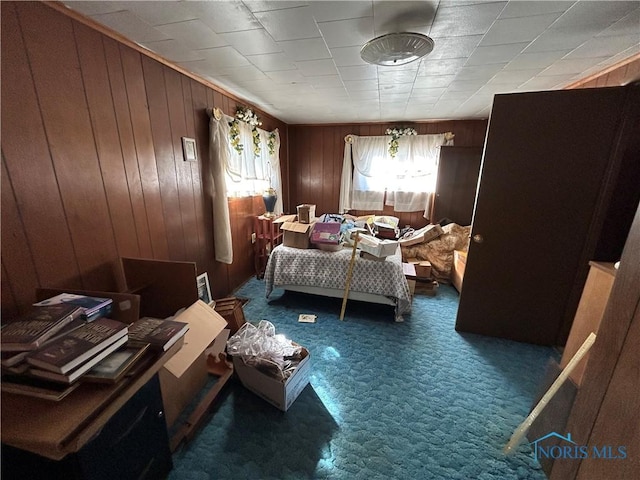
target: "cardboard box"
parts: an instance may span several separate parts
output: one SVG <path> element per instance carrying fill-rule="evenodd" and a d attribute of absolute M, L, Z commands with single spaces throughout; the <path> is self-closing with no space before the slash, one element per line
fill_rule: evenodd
<path fill-rule="evenodd" d="M 454 256 L 453 263 L 450 276 L 452 283 L 458 292 L 461 292 L 463 281 L 464 272 L 466 265 L 467 252 L 462 251 L 454 250 Z"/>
<path fill-rule="evenodd" d="M 431 278 L 431 272 L 432 266 L 430 262 L 425 260 L 419 260 L 416 258 L 408 258 L 407 262 L 414 265 L 415 270 L 415 274 L 417 278 L 427 279 Z"/>
<path fill-rule="evenodd" d="M 310 204 L 303 204 L 297 206 L 297 210 L 298 220 L 301 223 L 313 223 L 315 220 L 315 213 L 316 205 Z"/>
<path fill-rule="evenodd" d="M 340 244 L 341 237 L 340 230 L 341 224 L 334 222 L 329 222 L 325 223 L 315 223 L 311 235 L 310 243 L 319 244 L 323 244 L 336 245 Z"/>
<path fill-rule="evenodd" d="M 208 376 L 205 350 L 227 326 L 227 322 L 212 308 L 202 301 L 198 300 L 174 319 L 174 320 L 189 323 L 189 330 L 184 337 L 184 344 L 180 350 L 168 360 L 159 372 L 159 376 L 167 426 L 171 427 L 184 409 L 205 385 Z"/>
<path fill-rule="evenodd" d="M 264 373 L 253 367 L 245 364 L 242 358 L 238 356 L 233 356 L 233 360 L 234 368 L 243 386 L 279 409 L 283 411 L 287 411 L 291 405 L 309 382 L 311 366 L 309 352 L 303 346 L 302 353 L 304 357 L 299 364 L 293 374 L 284 382 Z"/>
<path fill-rule="evenodd" d="M 227 323 L 231 335 L 235 334 L 246 321 L 244 315 L 242 307 L 242 302 L 238 299 L 234 297 L 226 297 L 228 298 L 216 299 L 214 309 L 218 313 L 224 318 Z"/>
<path fill-rule="evenodd" d="M 392 240 L 379 239 L 365 234 L 359 236 L 359 241 L 358 246 L 361 250 L 377 257 L 384 257 L 395 254 L 399 246 L 399 242 Z"/>
<path fill-rule="evenodd" d="M 306 224 L 298 222 L 283 222 L 281 228 L 283 235 L 283 245 L 290 247 L 305 249 L 309 248 L 310 242 L 310 235 L 314 224 Z"/>
<path fill-rule="evenodd" d="M 399 243 L 403 246 L 409 246 L 422 243 L 428 242 L 438 237 L 444 233 L 442 227 L 438 224 L 430 224 L 420 229 L 415 231 L 410 235 L 408 235 L 399 240 Z"/>
<path fill-rule="evenodd" d="M 421 295 L 434 296 L 437 294 L 437 290 L 439 285 L 436 280 L 426 280 L 416 279 L 415 284 L 414 291 L 416 295 Z"/>

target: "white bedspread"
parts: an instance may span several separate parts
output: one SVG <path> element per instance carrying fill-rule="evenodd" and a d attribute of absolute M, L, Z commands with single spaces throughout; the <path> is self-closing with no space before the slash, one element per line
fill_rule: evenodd
<path fill-rule="evenodd" d="M 336 252 L 329 252 L 316 249 L 298 249 L 279 245 L 271 252 L 265 272 L 266 296 L 270 295 L 274 286 L 289 285 L 296 285 L 339 289 L 344 290 L 348 268 L 352 253 L 352 248 L 345 248 Z M 365 259 L 357 256 L 352 275 L 350 291 L 375 294 L 390 297 L 396 301 L 396 316 L 411 311 L 411 302 L 408 284 L 403 273 L 401 252 L 399 247 L 396 254 L 380 261 Z"/>

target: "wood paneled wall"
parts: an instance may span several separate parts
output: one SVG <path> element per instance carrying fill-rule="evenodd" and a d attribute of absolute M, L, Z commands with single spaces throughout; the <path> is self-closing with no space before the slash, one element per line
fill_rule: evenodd
<path fill-rule="evenodd" d="M 239 101 L 227 94 L 195 80 L 45 4 L 37 2 L 2 2 L 1 48 L 2 62 L 2 186 L 2 315 L 14 316 L 34 301 L 37 286 L 111 291 L 125 288 L 119 269 L 119 256 L 196 262 L 199 272 L 208 272 L 214 297 L 224 296 L 253 274 L 251 235 L 252 217 L 265 211 L 261 197 L 233 199 L 229 201 L 235 262 L 229 266 L 214 261 L 211 183 L 209 168 L 207 108 L 217 107 L 232 116 Z M 287 169 L 287 125 L 257 110 L 266 130 L 281 130 L 281 164 Z M 181 136 L 193 137 L 197 140 L 199 163 L 183 162 Z"/>
<path fill-rule="evenodd" d="M 451 132 L 455 134 L 454 142 L 456 146 L 483 146 L 487 127 L 487 120 L 460 120 L 427 123 L 322 125 L 318 126 L 308 125 L 289 126 L 289 144 L 290 174 L 289 193 L 290 203 L 284 205 L 289 212 L 294 213 L 297 204 L 308 203 L 316 204 L 316 214 L 337 213 L 339 204 L 340 182 L 341 177 L 345 143 L 344 138 L 349 134 L 364 136 L 373 136 L 384 135 L 385 130 L 398 125 L 414 127 L 419 134 L 433 134 Z M 355 215 L 362 215 L 370 213 L 392 215 L 400 218 L 400 225 L 411 225 L 418 228 L 429 223 L 423 217 L 422 212 L 394 213 L 391 207 L 386 207 L 382 212 L 351 211 Z"/>
<path fill-rule="evenodd" d="M 627 85 L 636 81 L 640 80 L 640 53 L 629 59 L 616 66 L 614 66 L 604 72 L 594 75 L 590 77 L 574 83 L 566 88 L 590 88 Z"/>

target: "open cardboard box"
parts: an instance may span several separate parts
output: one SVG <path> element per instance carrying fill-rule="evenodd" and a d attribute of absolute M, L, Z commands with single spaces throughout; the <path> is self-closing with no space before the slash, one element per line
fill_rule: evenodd
<path fill-rule="evenodd" d="M 284 382 L 279 380 L 274 377 L 264 373 L 250 365 L 246 365 L 241 357 L 237 356 L 233 356 L 233 361 L 234 369 L 244 387 L 251 391 L 279 409 L 286 412 L 309 382 L 311 368 L 309 351 L 302 346 L 302 354 L 303 358 L 300 362 L 292 375 Z"/>
<path fill-rule="evenodd" d="M 208 355 L 206 351 L 227 326 L 226 320 L 214 310 L 201 300 L 198 300 L 174 319 L 177 321 L 189 323 L 189 330 L 185 336 L 183 347 L 170 359 L 164 365 L 159 374 L 167 426 L 171 427 L 184 409 L 205 385 L 208 377 L 207 359 Z"/>

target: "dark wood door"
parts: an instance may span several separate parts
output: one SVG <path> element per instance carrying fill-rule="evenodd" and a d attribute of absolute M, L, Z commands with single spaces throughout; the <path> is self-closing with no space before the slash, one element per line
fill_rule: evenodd
<path fill-rule="evenodd" d="M 440 151 L 436 192 L 433 211 L 431 216 L 432 222 L 438 222 L 443 219 L 448 219 L 460 225 L 466 226 L 471 224 L 482 155 L 482 147 L 469 147 L 443 146 Z"/>
<path fill-rule="evenodd" d="M 573 318 L 588 268 L 588 260 L 592 259 L 604 217 L 612 197 L 617 169 L 620 164 L 623 123 L 627 89 L 611 88 L 496 95 L 490 120 L 474 214 L 471 241 L 455 330 L 483 334 L 538 344 L 564 344 L 561 334 L 565 318 Z"/>

